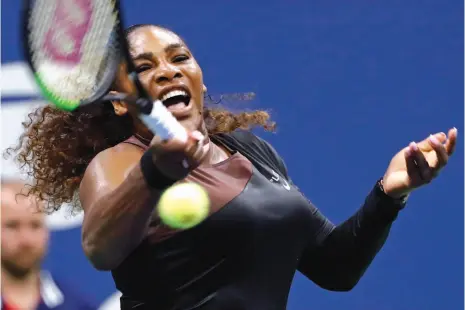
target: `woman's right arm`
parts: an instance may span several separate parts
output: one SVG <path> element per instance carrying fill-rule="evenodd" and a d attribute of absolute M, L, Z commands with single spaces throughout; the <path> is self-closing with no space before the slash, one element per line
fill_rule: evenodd
<path fill-rule="evenodd" d="M 150 149 L 145 157 L 141 149 L 130 144 L 121 144 L 100 153 L 93 159 L 86 171 L 80 186 L 80 199 L 84 212 L 84 220 L 82 230 L 82 243 L 85 253 L 96 269 L 103 270 L 111 270 L 119 266 L 128 255 L 139 245 L 146 235 L 149 224 L 161 193 L 163 189 L 184 178 L 204 160 L 208 160 L 209 148 L 208 144 L 204 145 L 202 136 L 199 132 L 195 131 L 189 134 L 187 141 L 183 142 L 175 139 L 167 141 L 162 141 L 157 136 L 153 138 Z M 183 165 L 186 160 L 188 165 Z"/>
<path fill-rule="evenodd" d="M 80 187 L 80 199 L 84 212 L 84 218 L 82 230 L 82 245 L 86 255 L 96 269 L 101 270 L 111 270 L 115 268 L 137 247 L 146 235 L 149 223 L 160 195 L 160 191 L 149 187 L 145 180 L 139 163 L 143 153 L 141 149 L 129 144 L 122 144 L 104 151 L 95 157 L 87 169 Z"/>

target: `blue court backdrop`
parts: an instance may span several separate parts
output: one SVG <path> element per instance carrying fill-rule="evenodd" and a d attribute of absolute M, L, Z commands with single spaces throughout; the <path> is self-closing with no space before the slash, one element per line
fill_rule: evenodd
<path fill-rule="evenodd" d="M 335 223 L 343 221 L 356 211 L 378 178 L 382 176 L 392 156 L 411 141 L 425 138 L 430 134 L 456 126 L 461 136 L 455 155 L 440 177 L 429 186 L 414 193 L 394 224 L 388 241 L 356 288 L 347 294 L 324 291 L 297 272 L 290 295 L 288 309 L 295 310 L 313 309 L 442 310 L 463 309 L 464 242 L 463 123 L 464 65 L 463 0 L 323 1 L 319 0 L 215 1 L 167 1 L 123 0 L 127 23 L 157 23 L 173 29 L 187 41 L 203 69 L 206 86 L 212 93 L 256 92 L 257 100 L 234 104 L 235 109 L 269 109 L 278 125 L 277 134 L 257 132 L 272 143 L 285 160 L 294 181 L 310 199 Z M 116 291 L 109 274 L 94 271 L 84 257 L 80 245 L 79 217 L 62 221 L 59 227 L 55 227 L 45 267 L 61 277 L 65 277 L 97 303 L 102 304 Z M 2 39 L 3 139 L 19 134 L 19 121 L 15 108 L 21 105 L 27 107 L 27 97 L 36 91 L 26 85 L 19 29 L 20 1 L 4 0 L 1 13 Z"/>

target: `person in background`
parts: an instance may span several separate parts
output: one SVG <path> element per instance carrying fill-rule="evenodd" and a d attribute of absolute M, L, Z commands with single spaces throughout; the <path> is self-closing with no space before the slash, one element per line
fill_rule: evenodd
<path fill-rule="evenodd" d="M 1 187 L 1 300 L 1 310 L 43 310 L 47 309 L 64 310 L 85 310 L 98 309 L 86 299 L 79 296 L 68 286 L 55 280 L 50 273 L 41 269 L 41 264 L 46 254 L 49 237 L 49 232 L 46 225 L 44 212 L 36 212 L 40 202 L 32 196 L 20 195 L 24 185 L 21 181 L 1 180 Z"/>

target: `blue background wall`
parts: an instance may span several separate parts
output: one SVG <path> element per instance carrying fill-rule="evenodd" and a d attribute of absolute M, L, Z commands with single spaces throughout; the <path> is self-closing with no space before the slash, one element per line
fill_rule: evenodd
<path fill-rule="evenodd" d="M 186 39 L 204 70 L 205 82 L 211 92 L 224 93 L 255 91 L 259 97 L 254 102 L 240 103 L 238 107 L 270 109 L 279 125 L 277 134 L 263 134 L 284 157 L 295 182 L 330 219 L 337 223 L 349 217 L 359 206 L 374 183 L 383 173 L 393 155 L 410 141 L 422 139 L 431 133 L 455 126 L 463 136 L 463 58 L 463 1 L 454 0 L 440 1 L 436 0 L 346 1 L 297 0 L 237 1 L 152 1 L 132 0 L 124 1 L 128 23 L 156 23 L 170 27 Z M 350 293 L 325 292 L 297 273 L 289 301 L 289 309 L 361 309 L 394 310 L 463 309 L 463 244 L 464 169 L 463 143 L 460 143 L 450 165 L 434 183 L 412 195 L 411 200 L 394 225 L 389 240 L 357 287 Z M 90 297 L 101 303 L 115 291 L 110 275 L 93 271 L 84 257 L 80 245 L 80 228 L 69 228 L 53 232 L 47 268 L 72 280 Z M 20 1 L 6 0 L 2 2 L 2 65 L 23 60 L 20 47 L 19 22 Z M 3 103 L 10 101 L 11 96 L 3 95 Z"/>

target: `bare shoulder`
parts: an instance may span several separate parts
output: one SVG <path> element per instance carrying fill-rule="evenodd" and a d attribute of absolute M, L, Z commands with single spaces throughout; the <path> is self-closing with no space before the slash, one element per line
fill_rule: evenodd
<path fill-rule="evenodd" d="M 144 150 L 134 145 L 125 143 L 121 143 L 111 148 L 105 150 L 96 155 L 89 164 L 82 179 L 79 190 L 81 202 L 84 206 L 89 199 L 93 200 L 100 196 L 108 193 L 121 184 L 133 168 L 138 164 L 144 152 Z"/>
<path fill-rule="evenodd" d="M 109 173 L 114 172 L 118 173 L 131 167 L 139 161 L 142 156 L 144 151 L 140 148 L 136 146 L 126 143 L 122 143 L 111 148 L 105 150 L 96 155 L 87 168 L 85 174 L 84 179 L 87 175 L 91 175 L 98 174 L 104 172 L 105 174 Z"/>

